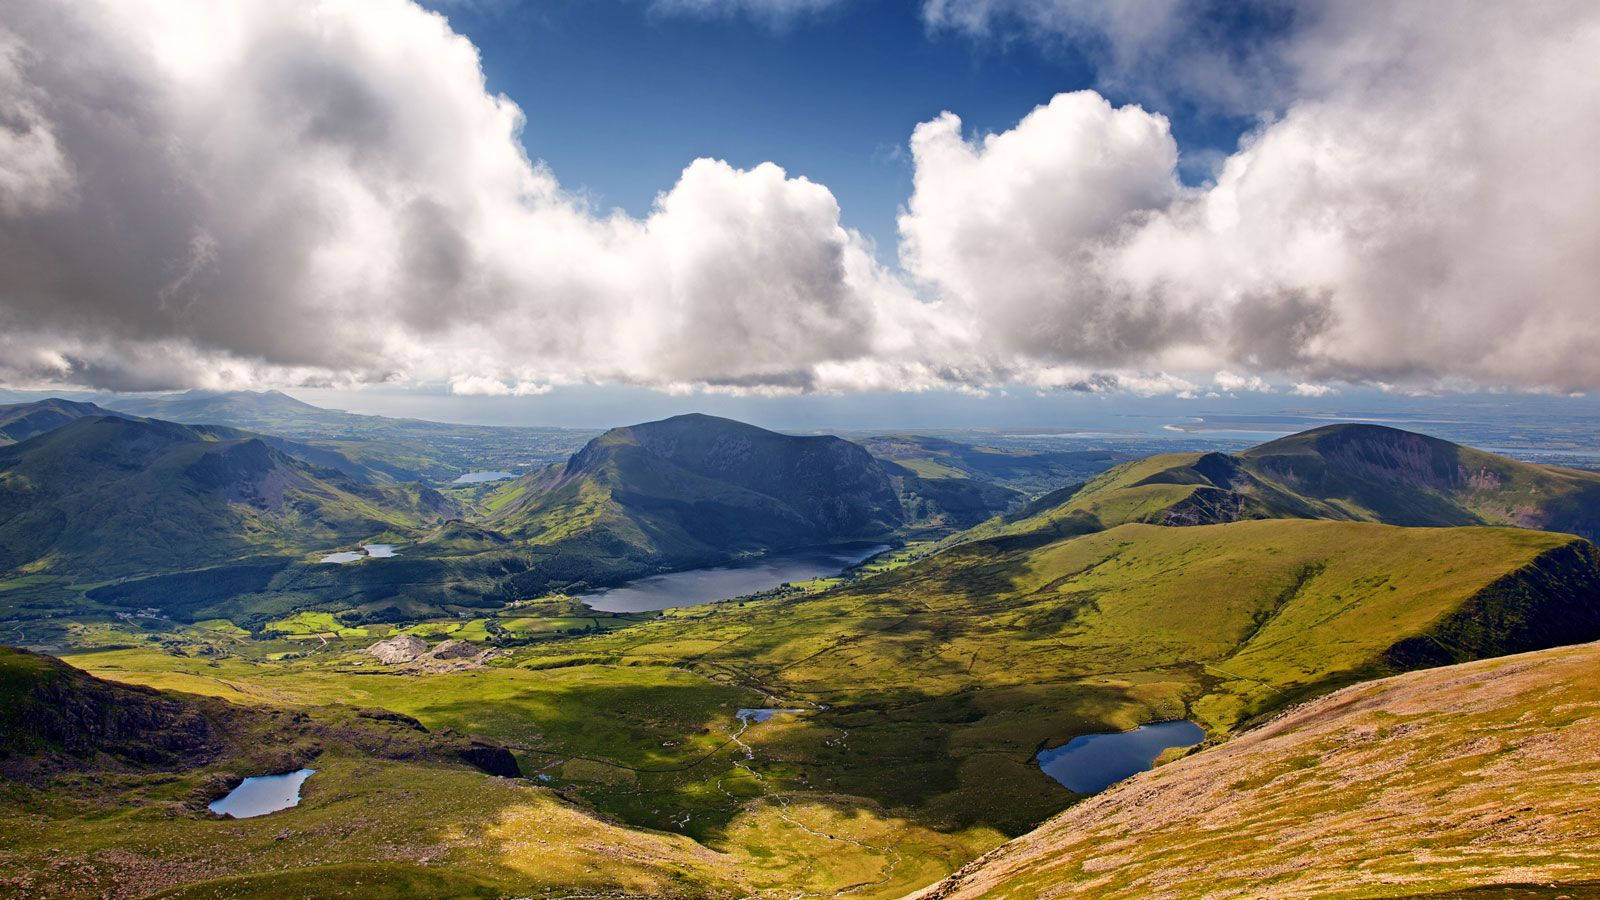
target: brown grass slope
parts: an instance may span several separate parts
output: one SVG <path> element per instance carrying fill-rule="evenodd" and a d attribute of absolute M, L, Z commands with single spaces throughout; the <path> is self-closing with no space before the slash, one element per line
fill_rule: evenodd
<path fill-rule="evenodd" d="M 1350 687 L 1298 707 L 1235 739 L 1138 776 L 1072 808 L 917 895 L 922 898 L 1116 896 L 1165 897 L 1356 897 L 1441 895 L 1493 885 L 1567 885 L 1566 897 L 1591 896 L 1600 883 L 1600 652 L 1600 644 L 1586 644 L 1415 672 Z"/>

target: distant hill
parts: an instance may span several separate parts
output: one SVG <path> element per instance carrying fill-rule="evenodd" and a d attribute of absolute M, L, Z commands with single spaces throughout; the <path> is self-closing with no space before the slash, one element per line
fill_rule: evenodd
<path fill-rule="evenodd" d="M 489 523 L 508 535 L 613 560 L 647 560 L 665 567 L 725 560 L 730 554 L 798 548 L 848 540 L 883 539 L 906 521 L 895 485 L 882 465 L 861 447 L 833 436 L 788 436 L 731 420 L 693 414 L 611 430 L 591 441 L 565 464 L 517 480 L 497 492 L 499 507 Z"/>
<path fill-rule="evenodd" d="M 108 416 L 118 418 L 141 418 L 135 414 L 108 410 L 92 403 L 66 400 L 58 398 L 0 406 L 0 447 L 48 432 L 87 416 Z M 295 458 L 313 465 L 334 469 L 355 480 L 365 483 L 381 483 L 393 480 L 391 471 L 359 463 L 336 450 L 272 435 L 262 435 L 229 426 L 200 424 L 195 426 L 199 432 L 210 438 L 221 440 L 234 440 L 258 437 L 277 449 Z"/>
<path fill-rule="evenodd" d="M 333 451 L 394 481 L 423 480 L 445 483 L 472 468 L 505 468 L 547 463 L 566 457 L 595 433 L 587 430 L 540 427 L 466 425 L 358 414 L 315 406 L 278 391 L 191 391 L 176 394 L 140 397 L 116 396 L 102 402 L 120 412 L 189 424 L 224 425 L 285 438 Z"/>
<path fill-rule="evenodd" d="M 978 526 L 961 539 L 1082 534 L 1129 522 L 1188 525 L 1262 518 L 1324 518 L 1418 526 L 1509 525 L 1600 537 L 1600 473 L 1526 463 L 1423 435 L 1377 425 L 1345 424 L 1323 427 L 1267 443 L 1239 454 L 1197 453 L 1159 455 L 1119 466 L 1089 481 L 1050 494 L 1009 515 Z"/>
<path fill-rule="evenodd" d="M 299 422 L 307 423 L 324 421 L 349 414 L 323 409 L 296 399 L 280 391 L 224 391 L 190 390 L 180 394 L 149 397 L 121 397 L 110 400 L 106 404 L 122 412 L 183 422 L 232 425 L 246 427 L 254 423 L 270 422 L 287 423 Z"/>
<path fill-rule="evenodd" d="M 297 553 L 344 544 L 392 529 L 411 529 L 455 512 L 445 498 L 430 490 L 362 485 L 333 470 L 315 467 L 274 448 L 263 438 L 151 420 L 88 416 L 0 450 L 0 569 L 69 574 L 78 579 L 198 567 L 265 553 Z"/>
<path fill-rule="evenodd" d="M 85 416 L 113 416 L 120 415 L 91 403 L 54 398 L 34 402 L 0 405 L 0 447 L 24 440 L 55 429 Z"/>
<path fill-rule="evenodd" d="M 1313 701 L 1230 741 L 1144 773 L 1070 808 L 1036 830 L 1001 847 L 916 895 L 924 900 L 991 897 L 1223 896 L 1592 897 L 1600 887 L 1600 856 L 1592 837 L 1600 827 L 1592 765 L 1600 705 L 1600 645 L 1588 644 L 1416 672 L 1348 688 Z"/>
<path fill-rule="evenodd" d="M 876 457 L 887 460 L 927 480 L 952 480 L 969 479 L 986 482 L 1023 494 L 1040 494 L 1064 484 L 1081 481 L 1103 471 L 1128 457 L 1104 450 L 1070 451 L 1045 451 L 978 446 L 936 436 L 896 434 L 864 438 L 857 441 Z"/>

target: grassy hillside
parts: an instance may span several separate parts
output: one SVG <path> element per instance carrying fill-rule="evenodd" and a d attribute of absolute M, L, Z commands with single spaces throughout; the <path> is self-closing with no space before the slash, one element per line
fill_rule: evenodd
<path fill-rule="evenodd" d="M 1267 518 L 1325 518 L 1417 526 L 1506 525 L 1571 533 L 1592 539 L 1600 535 L 1600 473 L 1530 464 L 1418 434 L 1376 425 L 1334 425 L 1283 438 L 1238 454 L 1200 453 L 1158 455 L 1119 466 L 1093 479 L 1040 498 L 1027 507 L 974 528 L 957 540 L 1031 536 L 1042 539 L 1094 532 L 1129 522 L 1187 525 Z"/>
<path fill-rule="evenodd" d="M 327 633 L 300 658 L 277 660 L 244 641 L 192 656 L 172 656 L 153 646 L 75 656 L 74 662 L 106 677 L 274 705 L 311 706 L 332 701 L 396 709 L 429 725 L 485 734 L 517 748 L 524 768 L 626 824 L 685 834 L 739 860 L 751 883 L 777 890 L 835 890 L 863 883 L 860 893 L 892 896 L 931 881 L 1007 836 L 1020 834 L 1078 799 L 1031 763 L 1035 752 L 1082 734 L 1187 716 L 1220 739 L 1299 699 L 1412 667 L 1600 637 L 1600 551 L 1578 538 L 1518 529 L 1408 529 L 1373 524 L 1306 520 L 1238 523 L 1182 529 L 1137 525 L 1035 547 L 963 546 L 840 589 L 680 610 L 631 627 L 516 647 L 486 670 L 438 676 L 392 675 L 356 650 L 374 638 Z M 799 709 L 760 726 L 742 726 L 732 713 L 742 705 Z M 521 625 L 509 611 L 474 628 L 482 637 Z"/>
<path fill-rule="evenodd" d="M 0 451 L 0 570 L 66 574 L 81 581 L 156 571 L 198 568 L 265 553 L 299 553 L 342 544 L 389 530 L 415 528 L 428 518 L 448 513 L 448 504 L 435 493 L 360 485 L 331 470 L 318 469 L 290 457 L 261 440 L 151 420 L 86 417 Z"/>
<path fill-rule="evenodd" d="M 1591 837 L 1600 827 L 1600 771 L 1591 764 L 1600 735 L 1600 646 L 1590 644 L 1418 672 L 1353 687 L 1312 702 L 1225 744 L 1158 768 L 1080 804 L 920 895 L 925 898 L 1080 896 L 1306 896 L 1351 897 L 1446 895 L 1481 887 L 1485 896 L 1591 896 L 1600 884 L 1600 850 Z M 1547 885 L 1542 893 L 1518 893 L 1517 886 Z"/>

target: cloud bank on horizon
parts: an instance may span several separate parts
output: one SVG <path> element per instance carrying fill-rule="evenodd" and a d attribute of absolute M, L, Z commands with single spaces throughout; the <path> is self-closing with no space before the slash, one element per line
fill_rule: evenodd
<path fill-rule="evenodd" d="M 1590 2 L 1416 4 L 1311 2 L 1296 5 L 1282 30 L 1243 50 L 1212 51 L 1203 7 L 1163 0 L 1104 5 L 1070 0 L 925 0 L 926 24 L 991 39 L 1059 40 L 1089 46 L 1105 76 L 1150 104 L 1115 106 L 1094 90 L 1057 94 L 1004 133 L 969 135 L 953 111 L 919 125 L 909 137 L 914 187 L 900 217 L 899 265 L 882 265 L 866 238 L 843 226 L 831 191 L 768 163 L 744 171 L 710 158 L 692 161 L 643 218 L 594 208 L 523 150 L 517 104 L 488 91 L 476 49 L 441 17 L 404 0 L 209 3 L 196 0 L 17 0 L 0 27 L 0 383 L 131 389 L 447 382 L 459 393 L 532 395 L 573 382 L 737 391 L 981 390 L 1004 385 L 1148 392 L 1285 389 L 1314 398 L 1338 383 L 1568 391 L 1600 388 L 1600 71 L 1600 7 Z M 1180 150 L 1158 105 L 1164 98 L 1260 111 L 1261 123 L 1199 188 L 1179 181 Z M 661 0 L 657 11 L 790 17 L 844 5 L 836 0 Z"/>

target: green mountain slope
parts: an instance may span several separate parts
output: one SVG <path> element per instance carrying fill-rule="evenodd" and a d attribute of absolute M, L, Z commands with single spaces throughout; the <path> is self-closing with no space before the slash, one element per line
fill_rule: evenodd
<path fill-rule="evenodd" d="M 49 398 L 40 401 L 0 406 L 0 447 L 48 432 L 87 416 L 108 416 L 118 418 L 139 418 L 130 414 L 106 409 L 91 403 Z M 199 433 L 216 440 L 237 440 L 258 437 L 273 447 L 295 458 L 313 465 L 337 470 L 348 477 L 364 483 L 382 483 L 394 481 L 393 467 L 364 465 L 329 447 L 299 442 L 277 436 L 257 434 L 227 426 L 208 424 L 193 425 Z"/>
<path fill-rule="evenodd" d="M 924 898 L 1280 896 L 1469 896 L 1458 892 L 1483 887 L 1482 896 L 1586 897 L 1600 888 L 1600 849 L 1591 838 L 1600 828 L 1600 772 L 1591 763 L 1600 734 L 1600 646 L 1589 644 L 1418 672 L 1348 688 L 1294 710 L 1236 739 L 1142 774 L 1065 812 L 917 896 Z"/>
<path fill-rule="evenodd" d="M 316 468 L 286 455 L 260 438 L 151 420 L 88 416 L 0 451 L 0 569 L 66 574 L 81 580 L 164 570 L 196 568 L 264 553 L 303 552 L 343 544 L 389 530 L 417 528 L 424 520 L 450 514 L 449 504 L 434 492 L 361 485 L 332 470 Z"/>
<path fill-rule="evenodd" d="M 795 548 L 840 541 L 884 538 L 905 520 L 895 485 L 886 470 L 861 447 L 832 436 L 787 436 L 737 422 L 699 414 L 610 430 L 588 444 L 565 464 L 517 480 L 491 496 L 489 504 L 498 507 L 488 522 L 497 530 L 539 545 L 623 563 L 631 560 L 658 566 L 681 566 L 727 559 L 731 554 Z"/>
<path fill-rule="evenodd" d="M 1265 518 L 1328 518 L 1415 526 L 1506 525 L 1572 533 L 1592 539 L 1600 535 L 1600 473 L 1531 464 L 1406 431 L 1376 425 L 1333 425 L 1294 435 L 1233 455 L 1218 453 L 1164 454 L 1119 466 L 1091 480 L 1044 496 L 1014 513 L 978 526 L 960 539 L 1032 536 L 1037 539 L 1089 533 L 1129 522 L 1187 525 Z"/>

